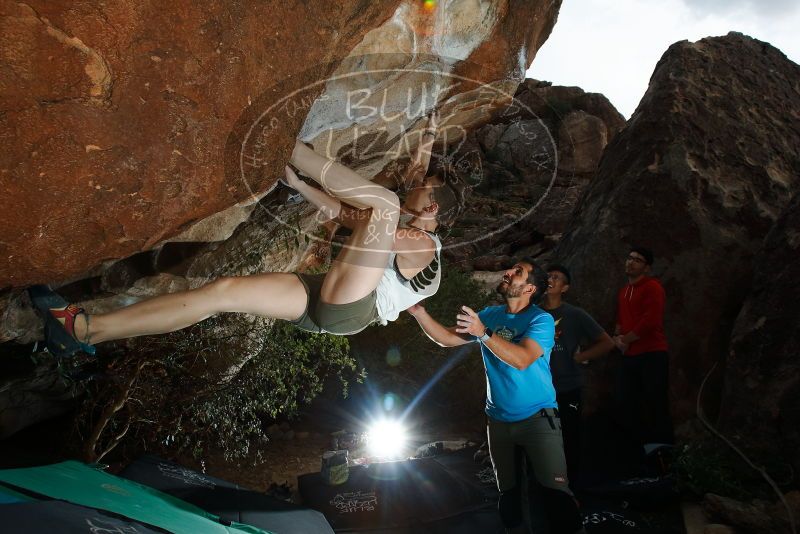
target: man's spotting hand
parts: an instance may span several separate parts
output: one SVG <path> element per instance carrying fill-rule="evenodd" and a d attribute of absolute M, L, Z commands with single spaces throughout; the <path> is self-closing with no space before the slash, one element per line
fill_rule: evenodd
<path fill-rule="evenodd" d="M 486 328 L 475 311 L 465 305 L 461 307 L 462 312 L 457 315 L 457 325 L 456 332 L 461 333 L 465 333 L 473 336 L 480 337 L 484 335 Z"/>

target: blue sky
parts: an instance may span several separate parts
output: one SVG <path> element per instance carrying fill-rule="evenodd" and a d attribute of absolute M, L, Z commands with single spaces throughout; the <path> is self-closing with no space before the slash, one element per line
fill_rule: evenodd
<path fill-rule="evenodd" d="M 603 93 L 627 119 L 631 115 L 645 91 L 650 77 L 658 60 L 671 43 L 686 39 L 694 41 L 707 36 L 726 34 L 730 31 L 737 31 L 770 43 L 796 62 L 800 61 L 800 0 L 564 0 L 552 34 L 539 51 L 526 77 L 550 81 L 557 85 L 576 85 L 587 91 Z"/>

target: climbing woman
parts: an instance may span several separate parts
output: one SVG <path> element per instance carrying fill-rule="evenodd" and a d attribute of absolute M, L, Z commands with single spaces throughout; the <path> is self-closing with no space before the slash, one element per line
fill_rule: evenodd
<path fill-rule="evenodd" d="M 322 190 L 302 182 L 289 165 L 285 168 L 286 183 L 300 193 L 327 219 L 334 220 L 352 231 L 327 273 L 318 275 L 276 272 L 220 278 L 195 289 L 157 296 L 104 314 L 88 314 L 85 310 L 67 302 L 46 286 L 32 286 L 28 291 L 44 322 L 48 350 L 58 356 L 69 356 L 78 351 L 94 352 L 93 343 L 177 331 L 221 312 L 237 312 L 290 321 L 303 330 L 341 335 L 355 334 L 374 322 L 384 324 L 397 318 L 399 312 L 437 292 L 441 278 L 440 241 L 436 234 L 443 213 L 452 214 L 456 196 L 439 175 L 426 176 L 437 128 L 437 115 L 433 112 L 429 117 L 415 156 L 405 176 L 407 193 L 402 206 L 396 193 L 364 178 L 341 164 L 320 155 L 300 141 L 296 143 L 290 162 L 293 167 L 319 184 Z"/>

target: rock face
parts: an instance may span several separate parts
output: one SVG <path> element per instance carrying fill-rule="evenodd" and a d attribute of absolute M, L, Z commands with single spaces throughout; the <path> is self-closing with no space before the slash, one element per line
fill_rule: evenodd
<path fill-rule="evenodd" d="M 733 324 L 752 282 L 753 261 L 766 235 L 800 184 L 800 130 L 797 115 L 787 111 L 800 107 L 800 68 L 771 45 L 734 33 L 725 36 L 673 44 L 658 63 L 645 96 L 624 130 L 609 143 L 596 174 L 583 194 L 570 226 L 552 258 L 569 266 L 573 273 L 572 297 L 609 329 L 613 329 L 616 291 L 625 283 L 623 265 L 629 244 L 651 247 L 655 254 L 654 273 L 662 279 L 667 295 L 665 326 L 670 345 L 673 415 L 680 419 L 692 414 L 700 382 L 715 362 L 724 365 Z M 712 414 L 719 398 L 719 381 L 709 384 L 703 403 Z"/>
<path fill-rule="evenodd" d="M 725 374 L 720 417 L 724 430 L 751 447 L 789 462 L 796 473 L 800 466 L 800 360 L 797 355 L 800 338 L 798 323 L 800 316 L 800 221 L 800 195 L 796 195 L 767 237 L 757 257 L 750 291 L 735 324 Z"/>
<path fill-rule="evenodd" d="M 320 94 L 335 95 L 337 87 L 318 83 L 341 67 L 343 58 L 373 55 L 373 63 L 355 61 L 358 68 L 406 70 L 423 53 L 452 63 L 447 72 L 513 91 L 554 24 L 560 1 L 517 2 L 480 0 L 461 7 L 443 1 L 430 10 L 420 2 L 406 0 L 323 2 L 263 2 L 256 5 L 218 0 L 201 6 L 185 1 L 164 5 L 151 2 L 124 2 L 98 8 L 93 3 L 3 2 L 1 67 L 0 134 L 6 140 L 1 161 L 0 255 L 8 259 L 0 268 L 0 288 L 42 282 L 59 283 L 84 276 L 104 262 L 147 250 L 189 229 L 196 222 L 240 203 L 248 204 L 268 190 L 288 159 L 290 148 L 305 119 L 310 137 L 324 129 L 346 132 L 358 123 L 365 129 L 379 130 L 381 123 L 351 116 L 343 125 L 325 105 L 309 108 Z M 285 109 L 278 128 L 263 128 L 250 137 L 261 149 L 257 154 L 239 151 L 261 114 L 297 88 L 305 88 L 306 99 L 298 109 Z M 373 86 L 358 86 L 394 104 L 405 101 L 414 78 L 375 77 Z M 458 106 L 457 124 L 479 120 L 494 106 L 469 96 Z M 458 94 L 476 93 L 476 83 L 450 88 L 438 97 L 459 103 Z M 250 157 L 246 180 L 239 174 L 240 157 Z M 372 161 L 371 175 L 389 160 Z M 396 131 L 384 144 L 398 143 Z"/>
<path fill-rule="evenodd" d="M 8 259 L 0 269 L 0 287 L 27 285 L 34 282 L 59 282 L 82 275 L 102 262 L 146 250 L 204 218 L 247 199 L 254 192 L 264 191 L 273 183 L 275 172 L 284 162 L 303 117 L 285 125 L 285 131 L 270 141 L 272 150 L 260 180 L 249 191 L 242 182 L 229 180 L 223 171 L 223 154 L 228 136 L 242 110 L 279 80 L 309 68 L 330 69 L 329 62 L 343 59 L 368 31 L 390 17 L 400 1 L 389 0 L 380 2 L 244 3 L 216 1 L 201 6 L 190 2 L 124 2 L 98 8 L 94 2 L 72 2 L 68 6 L 46 2 L 2 2 L 2 33 L 11 44 L 4 45 L 0 129 L 6 142 L 2 157 L 2 196 L 0 254 Z M 280 21 L 293 20 L 325 21 L 325 25 L 304 30 Z"/>
<path fill-rule="evenodd" d="M 703 502 L 703 508 L 709 516 L 722 519 L 726 523 L 736 527 L 736 532 L 741 532 L 787 534 L 794 532 L 794 520 L 800 510 L 800 492 L 795 490 L 785 494 L 782 499 L 774 503 L 756 500 L 751 503 L 745 503 L 729 498 L 711 493 L 705 495 Z"/>
<path fill-rule="evenodd" d="M 469 133 L 453 159 L 458 162 L 471 162 L 466 167 L 474 172 L 463 180 L 473 185 L 466 211 L 459 219 L 456 231 L 447 242 L 446 258 L 464 267 L 481 271 L 499 269 L 509 265 L 515 255 L 540 255 L 553 247 L 566 227 L 577 200 L 596 169 L 607 142 L 617 134 L 625 123 L 624 119 L 603 95 L 587 93 L 576 87 L 553 86 L 546 82 L 529 79 L 520 86 L 509 105 L 498 110 L 489 122 Z"/>

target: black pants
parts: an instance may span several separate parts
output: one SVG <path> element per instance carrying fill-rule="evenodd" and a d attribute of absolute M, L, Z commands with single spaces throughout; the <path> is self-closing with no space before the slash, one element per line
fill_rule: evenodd
<path fill-rule="evenodd" d="M 568 475 L 571 480 L 574 478 L 580 466 L 581 448 L 581 423 L 582 401 L 582 390 L 578 388 L 570 391 L 557 393 L 557 400 L 561 422 L 565 456 L 567 465 Z"/>
<path fill-rule="evenodd" d="M 488 418 L 487 430 L 490 453 L 500 494 L 498 507 L 504 526 L 514 528 L 523 522 L 522 500 L 524 494 L 530 511 L 531 523 L 536 533 L 563 534 L 572 534 L 581 527 L 581 520 L 576 503 L 569 488 L 563 452 L 560 421 L 554 409 L 548 408 L 524 420 L 510 423 L 498 421 Z"/>
<path fill-rule="evenodd" d="M 616 390 L 616 412 L 622 425 L 638 443 L 675 443 L 669 407 L 668 391 L 669 357 L 666 351 L 644 353 L 633 356 L 624 356 L 619 371 Z"/>

